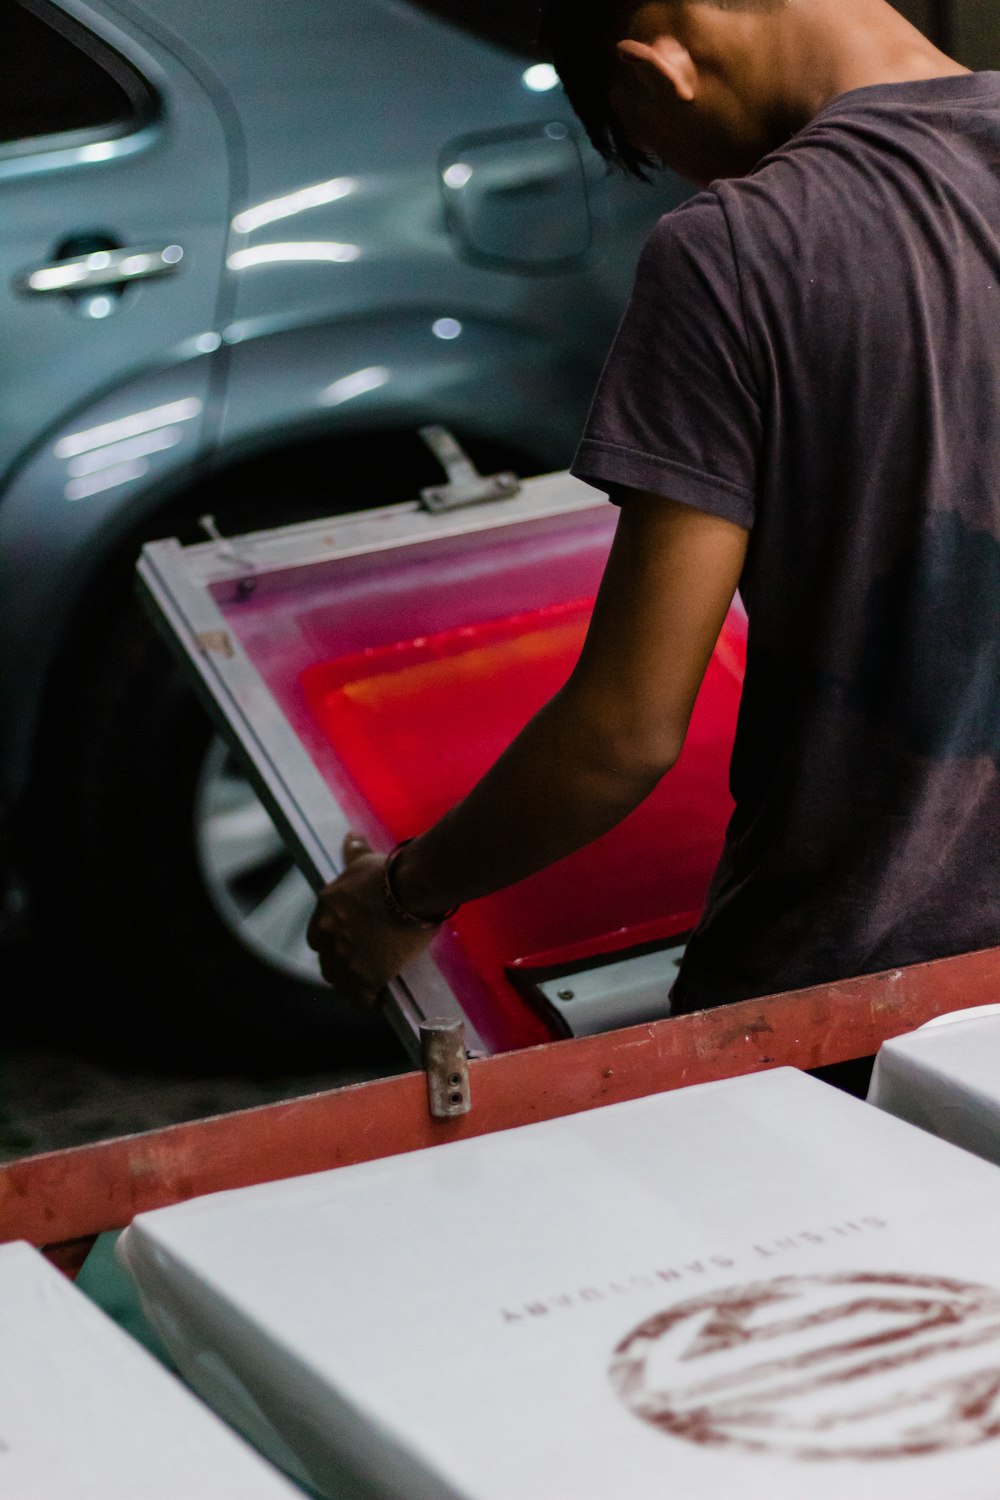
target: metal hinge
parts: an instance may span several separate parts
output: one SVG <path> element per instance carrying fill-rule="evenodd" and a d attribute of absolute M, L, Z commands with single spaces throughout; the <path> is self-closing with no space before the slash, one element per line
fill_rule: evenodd
<path fill-rule="evenodd" d="M 471 1108 L 470 1085 L 464 1023 L 458 1019 L 442 1019 L 432 1018 L 420 1023 L 420 1033 L 422 1060 L 427 1077 L 429 1107 L 431 1115 L 438 1119 L 452 1119 L 468 1113 Z"/>
<path fill-rule="evenodd" d="M 419 429 L 419 435 L 443 467 L 448 477 L 448 484 L 422 489 L 420 499 L 425 509 L 432 512 L 442 512 L 466 506 L 513 497 L 520 491 L 520 480 L 513 472 L 505 471 L 488 477 L 481 474 L 450 431 L 440 426 L 427 426 Z"/>

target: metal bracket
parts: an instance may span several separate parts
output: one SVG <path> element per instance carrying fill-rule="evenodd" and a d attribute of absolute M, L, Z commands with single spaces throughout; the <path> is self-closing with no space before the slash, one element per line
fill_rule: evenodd
<path fill-rule="evenodd" d="M 427 1075 L 428 1095 L 430 1114 L 437 1119 L 452 1119 L 468 1113 L 471 1108 L 470 1085 L 463 1021 L 456 1019 L 435 1019 L 424 1020 L 420 1025 L 420 1036 L 423 1065 Z"/>
<path fill-rule="evenodd" d="M 481 475 L 452 433 L 441 426 L 427 426 L 419 429 L 420 437 L 438 460 L 448 476 L 448 484 L 422 489 L 420 499 L 425 509 L 431 512 L 442 512 L 476 504 L 514 497 L 520 490 L 520 479 L 512 472 L 502 472 L 488 477 Z"/>
<path fill-rule="evenodd" d="M 196 643 L 202 651 L 208 653 L 213 652 L 227 660 L 231 660 L 236 654 L 231 637 L 228 631 L 219 629 L 200 631 L 195 637 Z"/>
<path fill-rule="evenodd" d="M 538 985 L 540 998 L 549 1004 L 570 1036 L 576 1037 L 597 1034 L 667 1018 L 670 1013 L 669 996 L 685 950 L 685 943 L 681 941 L 646 954 L 555 977 Z"/>
<path fill-rule="evenodd" d="M 218 556 L 253 574 L 258 572 L 258 563 L 246 547 L 239 547 L 221 533 L 212 514 L 206 514 L 199 517 L 198 524 L 210 539 L 216 543 L 216 551 Z M 252 577 L 239 580 L 236 588 L 240 594 L 250 594 L 256 589 L 256 579 Z"/>

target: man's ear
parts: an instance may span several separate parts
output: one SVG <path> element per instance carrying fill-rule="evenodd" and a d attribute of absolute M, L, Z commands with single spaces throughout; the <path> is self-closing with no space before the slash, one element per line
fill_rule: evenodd
<path fill-rule="evenodd" d="M 687 103 L 693 102 L 698 92 L 698 77 L 697 68 L 689 52 L 679 41 L 668 35 L 661 35 L 651 44 L 628 39 L 619 41 L 616 50 L 621 63 L 627 70 L 634 70 L 647 79 L 651 69 L 659 78 L 668 80 L 680 101 Z"/>

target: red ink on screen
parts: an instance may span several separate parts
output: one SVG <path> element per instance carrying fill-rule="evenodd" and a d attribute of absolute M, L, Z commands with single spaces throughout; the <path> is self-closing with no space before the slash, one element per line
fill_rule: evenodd
<path fill-rule="evenodd" d="M 277 576 L 246 597 L 220 584 L 216 592 L 226 625 L 254 663 L 295 734 L 353 826 L 381 846 L 421 831 L 469 789 L 573 668 L 616 525 L 611 506 L 459 535 L 413 546 L 335 558 L 317 567 Z M 648 803 L 611 834 L 555 867 L 492 897 L 466 905 L 435 942 L 435 959 L 491 1050 L 503 1051 L 549 1040 L 553 1033 L 508 979 L 508 969 L 567 964 L 670 938 L 690 928 L 701 910 L 731 810 L 728 769 L 745 660 L 746 617 L 737 605 L 730 614 L 703 685 L 680 761 Z"/>
<path fill-rule="evenodd" d="M 581 650 L 593 602 L 580 598 L 402 641 L 309 666 L 300 679 L 307 706 L 356 788 L 395 839 L 423 831 L 467 793 L 531 717 L 565 683 Z M 729 622 L 705 681 L 682 760 L 651 798 L 617 829 L 578 854 L 516 886 L 461 909 L 452 924 L 467 958 L 498 1002 L 510 999 L 505 969 L 516 962 L 551 963 L 612 950 L 681 931 L 697 918 L 731 810 L 727 787 L 728 760 L 742 672 L 742 619 Z"/>

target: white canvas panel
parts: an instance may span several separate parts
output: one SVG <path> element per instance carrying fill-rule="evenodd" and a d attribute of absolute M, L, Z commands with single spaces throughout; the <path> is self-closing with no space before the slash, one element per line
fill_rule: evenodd
<path fill-rule="evenodd" d="M 399 1157 L 195 1201 L 138 1218 L 119 1244 L 154 1321 L 177 1355 L 215 1391 L 206 1355 L 239 1380 L 260 1421 L 272 1424 L 329 1494 L 413 1500 L 976 1500 L 996 1500 L 1000 1472 L 1000 1177 L 991 1166 L 801 1074 L 783 1071 L 692 1088 Z M 345 1485 L 345 1465 L 362 1477 Z"/>
<path fill-rule="evenodd" d="M 17 1242 L 0 1247 L 0 1496 L 5 1500 L 293 1500 L 297 1492 L 148 1353 L 119 1328 L 30 1246 Z"/>
<path fill-rule="evenodd" d="M 868 1097 L 874 1105 L 1000 1165 L 1000 1013 L 1000 1007 L 990 1006 L 945 1017 L 882 1045 L 876 1061 Z"/>

